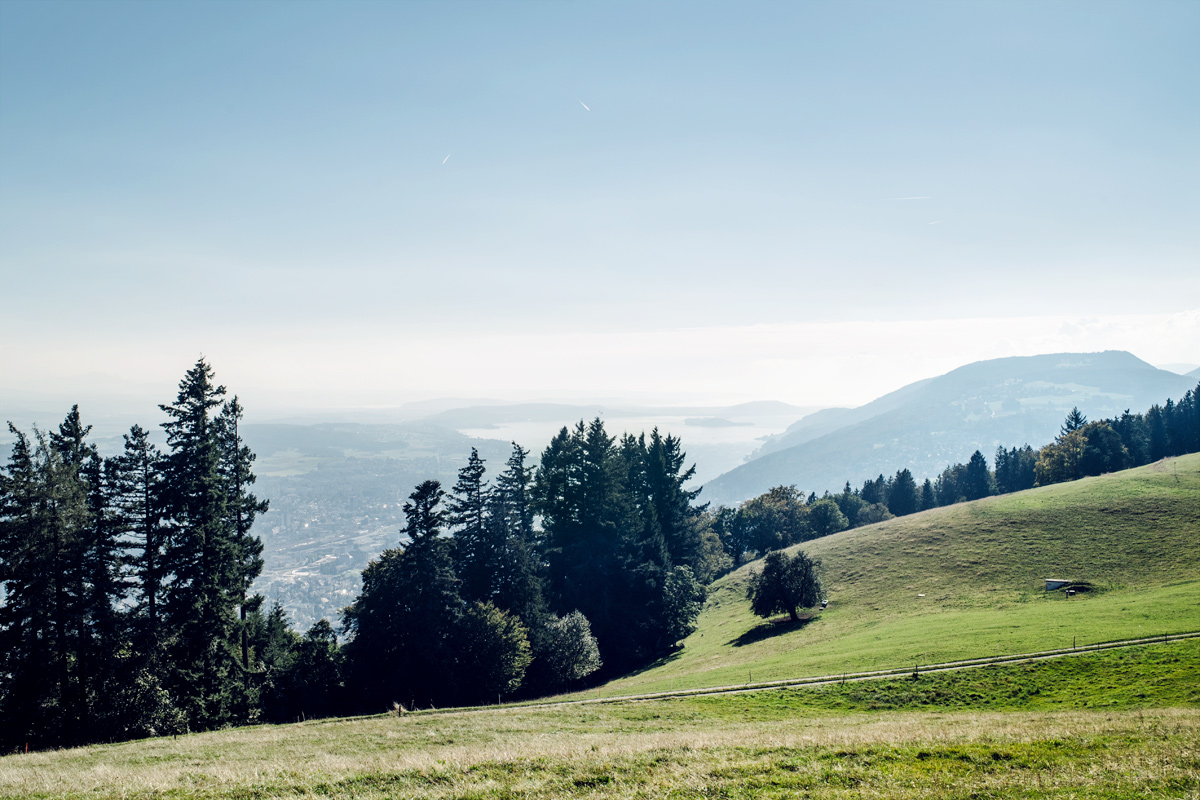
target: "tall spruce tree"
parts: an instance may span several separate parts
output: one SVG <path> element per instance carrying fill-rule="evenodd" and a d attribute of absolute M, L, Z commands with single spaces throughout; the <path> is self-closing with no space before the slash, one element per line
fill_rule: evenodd
<path fill-rule="evenodd" d="M 1147 412 L 1145 416 L 1148 445 L 1149 460 L 1153 462 L 1167 457 L 1170 453 L 1170 439 L 1166 419 L 1161 406 L 1154 404 Z"/>
<path fill-rule="evenodd" d="M 1060 428 L 1060 439 L 1075 431 L 1080 429 L 1087 424 L 1087 418 L 1081 413 L 1077 407 L 1073 407 L 1066 417 L 1063 424 Z"/>
<path fill-rule="evenodd" d="M 164 459 L 163 511 L 168 541 L 162 565 L 172 577 L 162 601 L 164 629 L 171 632 L 166 646 L 170 664 L 168 684 L 193 727 L 208 728 L 236 721 L 236 712 L 245 706 L 246 684 L 242 678 L 240 609 L 245 603 L 246 589 L 262 565 L 257 553 L 261 547 L 247 532 L 254 513 L 262 506 L 244 490 L 250 479 L 238 470 L 248 465 L 248 455 L 230 434 L 230 421 L 239 414 L 228 406 L 222 411 L 225 388 L 214 383 L 212 369 L 202 357 L 181 380 L 176 402 L 160 406 L 170 419 L 163 424 L 169 450 Z"/>
<path fill-rule="evenodd" d="M 532 491 L 533 469 L 525 464 L 529 452 L 513 442 L 513 450 L 489 495 L 487 525 L 493 529 L 490 538 L 504 542 L 503 554 L 497 567 L 494 602 L 499 607 L 517 615 L 535 638 L 546 622 L 546 612 L 538 550 L 533 523 Z"/>
<path fill-rule="evenodd" d="M 128 712 L 116 700 L 121 685 L 126 678 L 124 655 L 127 651 L 125 616 L 121 608 L 128 589 L 125 552 L 113 507 L 112 468 L 86 439 L 92 427 L 81 425 L 78 406 L 74 406 L 51 441 L 73 473 L 69 478 L 78 481 L 86 495 L 87 513 L 81 535 L 75 595 L 78 599 L 76 615 L 78 635 L 75 668 L 78 674 L 79 704 L 74 711 L 78 741 L 92 741 L 118 735 Z"/>
<path fill-rule="evenodd" d="M 167 578 L 164 562 L 166 529 L 163 524 L 161 507 L 163 484 L 161 471 L 162 453 L 150 440 L 148 432 L 135 424 L 125 436 L 123 453 L 110 461 L 115 525 L 125 545 L 132 574 L 132 596 L 139 647 L 149 654 L 157 654 L 160 632 L 161 602 Z"/>
<path fill-rule="evenodd" d="M 894 516 L 902 516 L 914 513 L 920 509 L 921 497 L 913 475 L 909 469 L 904 468 L 896 472 L 888 492 L 887 508 Z"/>
<path fill-rule="evenodd" d="M 468 602 L 491 602 L 498 588 L 499 570 L 505 546 L 506 532 L 503 527 L 489 523 L 489 490 L 486 483 L 484 461 L 473 446 L 466 465 L 460 471 L 450 499 L 448 521 L 454 527 L 455 569 L 462 583 L 461 593 Z"/>
<path fill-rule="evenodd" d="M 962 491 L 967 500 L 974 500 L 989 496 L 992 492 L 992 478 L 987 459 L 977 449 L 972 455 L 965 469 L 964 479 L 961 484 Z"/>
<path fill-rule="evenodd" d="M 65 695 L 68 705 L 63 719 L 70 719 L 76 742 L 86 740 L 93 715 L 93 702 L 104 660 L 103 643 L 106 633 L 110 641 L 114 633 L 115 572 L 119 569 L 109 527 L 104 518 L 104 495 L 101 463 L 95 446 L 86 441 L 92 426 L 83 424 L 76 404 L 49 439 L 54 458 L 50 461 L 60 472 L 50 479 L 76 502 L 81 494 L 83 507 L 72 522 L 64 524 L 59 532 L 67 554 L 63 613 L 67 620 L 70 693 Z"/>
<path fill-rule="evenodd" d="M 663 569 L 671 560 L 650 475 L 649 460 L 644 434 L 638 437 L 626 433 L 621 438 L 618 452 L 624 463 L 625 493 L 631 522 L 636 520 L 638 530 L 626 531 L 629 546 L 634 548 L 633 561 L 640 568 L 644 570 L 652 564 L 657 571 Z"/>
<path fill-rule="evenodd" d="M 921 490 L 920 510 L 923 511 L 938 507 L 937 495 L 932 482 L 927 477 L 922 485 Z"/>
<path fill-rule="evenodd" d="M 641 441 L 646 467 L 646 476 L 654 512 L 672 564 L 687 566 L 698 573 L 703 569 L 704 556 L 699 521 L 707 505 L 693 505 L 702 489 L 686 489 L 684 485 L 695 476 L 696 466 L 685 467 L 686 457 L 679 439 L 669 434 L 663 438 L 655 427 L 651 432 L 649 444 Z"/>
<path fill-rule="evenodd" d="M 226 514 L 225 529 L 232 534 L 237 563 L 235 575 L 239 582 L 237 603 L 239 616 L 238 631 L 240 659 L 236 666 L 242 677 L 242 691 L 237 695 L 235 706 L 236 718 L 240 721 L 249 720 L 257 703 L 256 673 L 251 659 L 248 615 L 262 607 L 262 595 L 250 595 L 250 587 L 263 569 L 263 541 L 249 533 L 257 515 L 268 511 L 269 503 L 258 499 L 249 489 L 257 480 L 251 469 L 256 456 L 240 437 L 239 424 L 244 412 L 236 396 L 223 404 L 216 421 L 220 447 L 219 469 L 224 484 Z"/>
<path fill-rule="evenodd" d="M 564 427 L 544 450 L 535 480 L 537 504 L 546 538 L 547 585 L 553 609 L 559 614 L 579 610 L 590 622 L 606 662 L 628 661 L 628 652 L 620 659 L 615 651 L 637 649 L 628 640 L 628 620 L 623 611 L 629 596 L 625 571 L 628 515 L 625 490 L 626 468 L 599 418 L 588 425 L 581 420 L 572 431 Z"/>

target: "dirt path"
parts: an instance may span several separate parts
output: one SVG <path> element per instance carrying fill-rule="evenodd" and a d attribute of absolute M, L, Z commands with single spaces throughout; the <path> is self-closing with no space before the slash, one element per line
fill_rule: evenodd
<path fill-rule="evenodd" d="M 1011 664 L 1066 657 L 1111 649 L 1134 647 L 1187 639 L 1200 638 L 1200 631 L 1190 632 L 1101 643 L 1070 648 L 921 665 L 891 669 L 849 673 L 763 682 L 748 682 L 744 684 L 650 693 L 603 696 L 582 699 L 470 708 L 416 710 L 410 714 L 495 712 L 513 709 L 549 708 L 571 705 L 644 701 L 685 697 L 695 697 L 752 692 L 786 687 L 821 686 L 856 681 L 865 681 L 928 673 L 954 671 L 999 664 Z"/>

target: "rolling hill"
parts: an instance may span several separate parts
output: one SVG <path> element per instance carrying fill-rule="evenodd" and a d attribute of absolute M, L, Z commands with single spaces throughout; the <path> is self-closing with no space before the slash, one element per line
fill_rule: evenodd
<path fill-rule="evenodd" d="M 913 383 L 857 409 L 826 409 L 804 417 L 779 436 L 768 439 L 749 461 L 705 484 L 703 499 L 726 504 L 743 501 L 777 485 L 795 485 L 804 492 L 838 491 L 848 479 L 853 485 L 879 474 L 889 475 L 908 467 L 919 480 L 938 474 L 948 463 L 965 462 L 977 448 L 990 458 L 997 446 L 1042 445 L 1055 437 L 1066 413 L 1076 406 L 1090 419 L 1119 415 L 1125 409 L 1139 411 L 1195 388 L 1195 379 L 1156 368 L 1126 352 L 1109 351 L 1089 354 L 1059 354 L 998 359 L 973 363 L 938 377 Z"/>
<path fill-rule="evenodd" d="M 798 628 L 764 622 L 749 613 L 745 584 L 760 562 L 749 563 L 714 584 L 696 630 L 678 653 L 647 670 L 614 681 L 603 689 L 605 695 L 722 685 L 827 674 L 1058 648 L 1088 643 L 1200 629 L 1200 453 L 1131 470 L 933 510 L 835 534 L 802 545 L 808 554 L 821 560 L 830 603 L 827 610 Z M 1043 591 L 1047 576 L 1091 582 L 1098 590 L 1067 600 L 1062 593 Z"/>

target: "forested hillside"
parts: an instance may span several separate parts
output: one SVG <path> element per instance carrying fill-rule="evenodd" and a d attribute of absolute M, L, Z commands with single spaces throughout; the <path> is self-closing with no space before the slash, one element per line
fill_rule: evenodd
<path fill-rule="evenodd" d="M 1172 457 L 1200 451 L 1200 385 L 1176 400 L 1168 397 L 1162 404 L 1155 403 L 1143 413 L 1127 410 L 1111 418 L 1090 420 L 1076 407 L 1065 415 L 1055 440 L 1036 450 L 1029 446 L 997 446 L 992 462 L 978 449 L 964 462 L 948 464 L 937 476 L 918 481 L 908 467 L 866 479 L 857 487 L 847 480 L 840 492 L 805 495 L 793 486 L 777 486 L 736 506 L 717 505 L 710 510 L 709 522 L 735 564 L 770 551 L 832 534 L 847 528 L 861 527 L 946 506 L 1117 471 Z"/>
<path fill-rule="evenodd" d="M 1054 437 L 1065 414 L 1076 406 L 1090 419 L 1119 416 L 1126 409 L 1140 410 L 1167 397 L 1179 398 L 1196 384 L 1194 379 L 1157 369 L 1126 352 L 1111 351 L 1091 354 L 1070 353 L 992 360 L 968 365 L 936 378 L 914 383 L 857 409 L 828 409 L 803 418 L 784 434 L 767 441 L 751 461 L 705 484 L 705 499 L 727 503 L 742 501 L 777 485 L 794 485 L 804 492 L 838 491 L 846 481 L 907 468 L 919 480 L 937 475 L 948 465 L 966 458 L 976 449 L 989 454 L 1000 446 L 1040 446 Z"/>

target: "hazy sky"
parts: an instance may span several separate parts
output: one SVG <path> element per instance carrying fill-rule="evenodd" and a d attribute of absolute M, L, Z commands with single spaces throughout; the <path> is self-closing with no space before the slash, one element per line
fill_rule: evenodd
<path fill-rule="evenodd" d="M 0 408 L 27 393 L 105 386 L 98 372 L 157 387 L 160 402 L 201 352 L 248 407 L 386 405 L 445 395 L 527 398 L 630 397 L 648 401 L 778 399 L 801 404 L 856 403 L 978 358 L 1068 350 L 1127 349 L 1153 363 L 1200 361 L 1200 2 L 784 2 L 780 3 L 56 2 L 0 1 Z"/>

